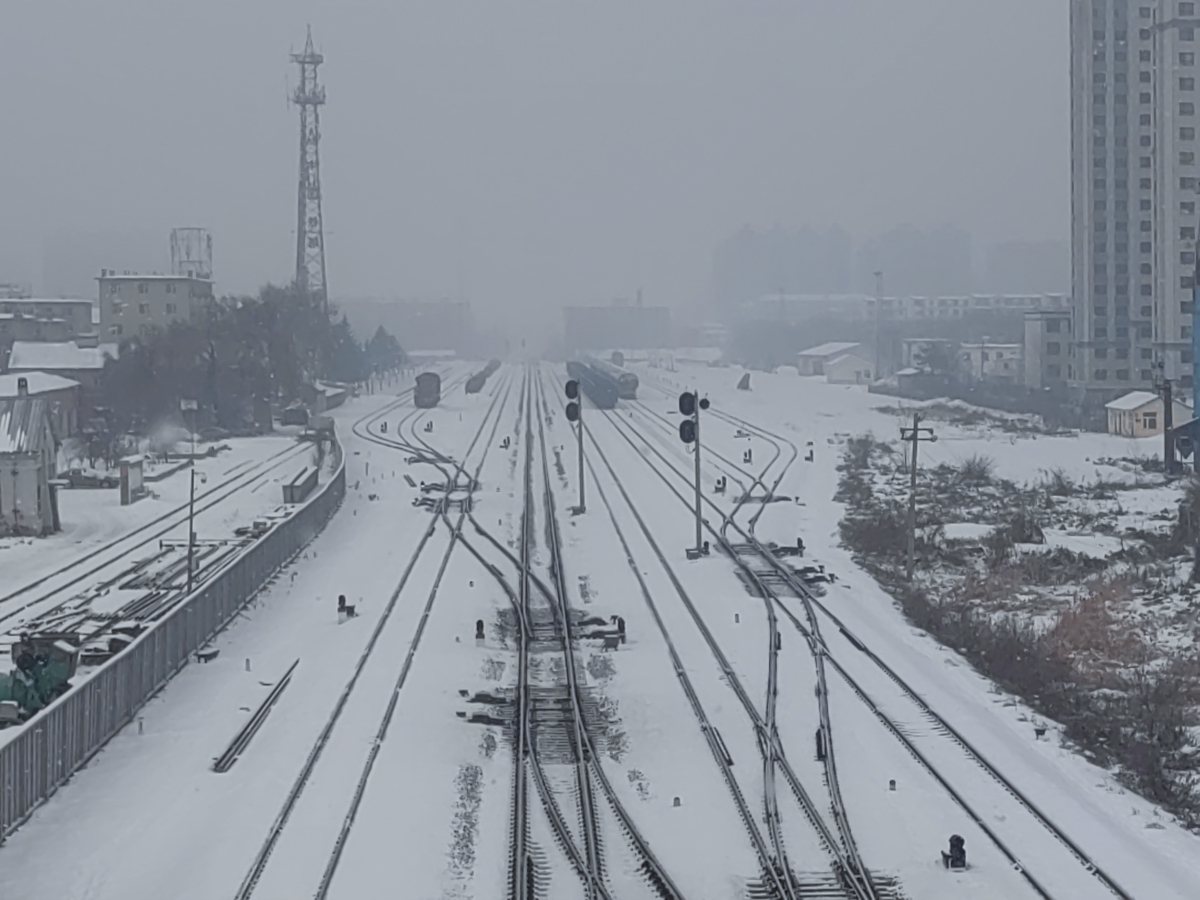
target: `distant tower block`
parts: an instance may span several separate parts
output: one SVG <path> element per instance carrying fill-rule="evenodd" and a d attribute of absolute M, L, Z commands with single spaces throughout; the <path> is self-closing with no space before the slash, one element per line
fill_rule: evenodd
<path fill-rule="evenodd" d="M 325 102 L 325 89 L 318 84 L 318 68 L 325 58 L 314 49 L 310 25 L 304 52 L 292 54 L 291 59 L 300 67 L 300 81 L 291 98 L 300 109 L 300 161 L 298 194 L 296 272 L 295 285 L 328 313 L 328 304 L 319 165 L 319 148 L 320 132 L 319 109 Z"/>
<path fill-rule="evenodd" d="M 208 229 L 196 227 L 185 227 L 172 229 L 170 240 L 172 268 L 172 275 L 211 280 L 213 271 L 212 260 L 212 238 Z"/>

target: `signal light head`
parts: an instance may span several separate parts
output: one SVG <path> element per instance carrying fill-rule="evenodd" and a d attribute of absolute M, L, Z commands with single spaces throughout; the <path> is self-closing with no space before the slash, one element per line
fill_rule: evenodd
<path fill-rule="evenodd" d="M 566 382 L 565 389 L 566 396 L 570 399 L 577 399 L 579 395 L 579 382 L 575 380 L 570 380 Z"/>

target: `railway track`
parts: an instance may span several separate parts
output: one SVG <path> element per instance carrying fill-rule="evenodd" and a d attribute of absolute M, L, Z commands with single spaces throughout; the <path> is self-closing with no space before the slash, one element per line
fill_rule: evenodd
<path fill-rule="evenodd" d="M 945 762 L 935 762 L 936 749 L 921 744 L 949 740 L 1008 797 L 1061 845 L 1087 874 L 1095 879 L 1107 892 L 1124 900 L 1133 900 L 1132 895 L 1043 812 L 1036 803 L 1000 772 L 992 763 L 841 621 L 793 572 L 752 534 L 731 520 L 712 501 L 707 501 L 725 525 L 740 533 L 753 553 L 794 592 L 803 604 L 809 624 L 805 625 L 773 590 L 768 589 L 772 603 L 782 611 L 796 629 L 834 669 L 879 722 L 936 781 L 979 827 L 1034 891 L 1047 900 L 1070 895 L 1056 893 L 1021 861 L 1020 856 L 944 773 Z M 906 727 L 862 685 L 863 672 L 856 678 L 839 658 L 835 658 L 815 624 L 818 614 L 830 621 L 849 649 L 844 659 L 865 658 L 917 712 L 919 718 L 935 726 L 932 732 Z M 685 484 L 690 477 L 651 445 L 650 450 Z M 691 508 L 692 504 L 656 465 L 651 467 L 683 504 Z M 742 563 L 735 547 L 723 540 L 718 542 L 735 561 Z M 752 425 L 736 417 L 729 418 L 743 427 Z M 624 439 L 634 445 L 628 434 L 621 432 Z M 913 736 L 924 731 L 922 741 Z M 717 537 L 710 523 L 705 525 Z M 772 436 L 789 443 L 785 437 Z"/>
<path fill-rule="evenodd" d="M 330 744 L 339 721 L 352 698 L 364 672 L 372 661 L 399 600 L 442 519 L 439 515 L 431 515 L 429 524 L 413 552 L 347 682 L 312 746 L 306 760 L 286 796 L 235 896 L 239 900 L 250 898 L 268 870 L 269 863 L 325 751 Z M 382 747 L 438 593 L 439 587 L 455 545 L 455 532 L 451 531 L 423 610 L 375 733 L 352 794 L 349 805 L 317 884 L 315 896 L 322 899 L 327 896 L 378 755 Z M 491 421 L 491 433 L 482 451 L 476 472 L 482 468 L 509 394 L 505 392 L 493 400 L 463 458 L 468 459 Z M 372 434 L 362 425 L 367 419 L 378 420 L 381 410 L 355 422 L 355 434 L 391 449 L 408 449 L 404 445 Z M 384 413 L 398 407 L 402 400 L 388 406 Z M 464 517 L 460 516 L 457 528 L 461 529 Z"/>
<path fill-rule="evenodd" d="M 36 607 L 50 602 L 106 569 L 125 561 L 135 552 L 187 523 L 189 505 L 185 503 L 137 528 L 0 597 L 0 628 Z M 310 445 L 296 444 L 242 470 L 197 496 L 196 513 L 207 511 L 258 481 L 269 477 L 277 470 L 310 450 Z M 68 596 L 43 610 L 36 610 L 37 615 L 54 615 L 72 598 Z M 50 583 L 54 585 L 31 597 L 31 592 Z M 122 571 L 114 579 L 126 574 Z"/>
<path fill-rule="evenodd" d="M 752 896 L 779 898 L 811 896 L 848 897 L 845 886 L 835 872 L 815 880 L 810 876 L 802 881 L 786 866 L 777 829 L 771 822 L 771 833 L 765 836 L 759 825 L 760 817 L 751 810 L 742 787 L 732 770 L 733 762 L 722 738 L 703 706 L 656 601 L 638 564 L 625 532 L 600 478 L 596 466 L 589 461 L 589 466 L 595 486 L 623 549 L 644 601 L 667 647 L 675 673 L 725 782 L 760 863 L 760 884 L 752 890 Z M 597 446 L 597 454 L 663 570 L 682 597 L 687 595 L 637 507 L 602 450 Z M 766 767 L 770 751 L 766 749 L 770 744 L 762 739 L 766 727 L 742 689 L 739 698 L 753 719 L 759 721 L 756 731 Z M 820 837 L 823 848 L 832 856 L 836 855 L 836 842 L 809 806 L 808 814 Z M 718 655 L 718 663 L 726 680 L 738 691 L 740 683 L 723 655 Z M 777 804 L 769 803 L 767 808 L 778 815 Z M 764 791 L 772 790 L 771 784 L 764 779 Z M 800 799 L 805 796 L 801 788 Z"/>

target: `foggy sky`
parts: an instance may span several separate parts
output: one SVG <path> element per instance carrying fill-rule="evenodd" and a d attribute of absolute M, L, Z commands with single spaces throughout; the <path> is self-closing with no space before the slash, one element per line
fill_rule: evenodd
<path fill-rule="evenodd" d="M 0 278 L 39 282 L 46 238 L 64 232 L 160 233 L 163 268 L 172 225 L 205 225 L 214 231 L 217 285 L 222 292 L 251 291 L 265 281 L 288 281 L 293 269 L 298 118 L 285 99 L 296 78 L 287 53 L 302 46 L 306 21 L 325 55 L 322 163 L 331 294 L 346 296 L 423 296 L 466 292 L 484 321 L 511 310 L 548 312 L 564 303 L 603 301 L 644 288 L 648 302 L 687 304 L 705 295 L 713 246 L 742 225 L 839 225 L 865 237 L 906 221 L 927 228 L 955 222 L 980 241 L 1067 238 L 1069 226 L 1069 127 L 1067 3 L 1044 0 L 628 0 L 298 2 L 294 0 L 104 0 L 6 2 L 0 68 Z"/>

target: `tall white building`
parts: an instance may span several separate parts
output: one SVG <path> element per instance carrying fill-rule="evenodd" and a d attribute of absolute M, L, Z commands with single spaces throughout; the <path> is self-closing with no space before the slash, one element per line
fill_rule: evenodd
<path fill-rule="evenodd" d="M 1072 170 L 1072 271 L 1076 348 L 1068 376 L 1072 385 L 1102 396 L 1150 386 L 1158 362 L 1177 386 L 1191 386 L 1192 281 L 1196 254 L 1198 153 L 1197 33 L 1200 29 L 1196 3 L 1189 0 L 1071 0 Z"/>

